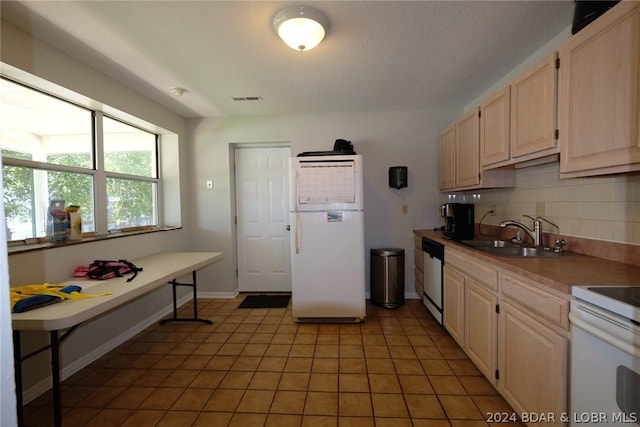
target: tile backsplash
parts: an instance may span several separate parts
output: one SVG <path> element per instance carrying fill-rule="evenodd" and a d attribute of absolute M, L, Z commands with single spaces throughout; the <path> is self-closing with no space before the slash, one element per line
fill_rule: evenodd
<path fill-rule="evenodd" d="M 531 220 L 521 215 L 543 216 L 558 225 L 563 236 L 573 236 L 622 243 L 640 245 L 640 176 L 628 175 L 564 179 L 559 179 L 559 163 L 555 162 L 538 166 L 516 170 L 516 184 L 515 188 L 483 190 L 444 194 L 445 201 L 476 203 L 475 218 L 477 223 L 492 206 L 497 206 L 497 216 L 487 215 L 482 224 L 496 225 L 507 219 L 518 220 L 530 226 Z M 544 222 L 543 226 L 544 232 L 555 233 L 555 228 Z"/>

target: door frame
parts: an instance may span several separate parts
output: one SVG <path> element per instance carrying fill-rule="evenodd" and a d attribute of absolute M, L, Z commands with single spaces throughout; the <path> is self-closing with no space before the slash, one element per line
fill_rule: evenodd
<path fill-rule="evenodd" d="M 237 216 L 238 214 L 237 203 L 236 169 L 235 164 L 236 150 L 240 149 L 265 148 L 289 148 L 291 154 L 291 141 L 265 141 L 263 142 L 238 142 L 229 144 L 229 157 L 230 183 L 231 189 L 230 193 L 231 199 L 232 229 L 232 237 L 233 251 L 235 258 L 235 290 L 239 293 L 239 269 L 238 238 Z M 289 188 L 286 188 L 287 198 L 289 195 Z"/>

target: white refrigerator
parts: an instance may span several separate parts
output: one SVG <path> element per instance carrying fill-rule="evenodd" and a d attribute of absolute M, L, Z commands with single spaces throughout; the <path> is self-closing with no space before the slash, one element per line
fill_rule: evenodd
<path fill-rule="evenodd" d="M 359 322 L 366 317 L 363 182 L 362 155 L 331 155 L 327 156 L 303 156 L 290 159 L 290 175 L 292 310 L 293 317 L 297 322 L 306 321 Z"/>

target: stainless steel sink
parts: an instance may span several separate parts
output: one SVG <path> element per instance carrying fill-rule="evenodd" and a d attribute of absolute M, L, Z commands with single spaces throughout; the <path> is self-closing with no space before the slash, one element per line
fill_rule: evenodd
<path fill-rule="evenodd" d="M 546 250 L 542 248 L 528 247 L 511 247 L 509 248 L 502 248 L 499 250 L 493 251 L 492 253 L 499 256 L 508 257 L 558 257 L 564 254 L 557 253 L 551 250 Z"/>
<path fill-rule="evenodd" d="M 522 246 L 505 240 L 495 240 L 479 239 L 477 240 L 462 240 L 460 243 L 467 245 L 480 250 L 491 249 L 507 248 L 518 247 Z"/>
<path fill-rule="evenodd" d="M 577 254 L 567 252 L 557 253 L 552 250 L 536 247 L 525 246 L 505 240 L 476 239 L 478 240 L 462 240 L 460 243 L 492 255 L 504 257 L 555 257 L 576 255 Z"/>

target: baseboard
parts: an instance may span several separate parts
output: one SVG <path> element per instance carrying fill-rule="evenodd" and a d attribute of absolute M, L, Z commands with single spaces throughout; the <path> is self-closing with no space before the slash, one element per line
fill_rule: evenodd
<path fill-rule="evenodd" d="M 421 296 L 414 292 L 407 292 L 409 293 L 405 293 L 405 299 L 417 299 L 421 300 L 422 298 Z"/>
<path fill-rule="evenodd" d="M 63 381 L 101 357 L 118 346 L 130 339 L 148 327 L 162 319 L 168 314 L 173 313 L 173 304 L 171 303 L 161 310 L 105 343 L 88 353 L 84 356 L 61 368 L 61 380 Z M 50 375 L 23 392 L 23 402 L 25 404 L 51 389 L 52 379 Z M 178 299 L 177 305 L 181 306 L 190 301 L 192 297 L 190 294 Z"/>
<path fill-rule="evenodd" d="M 198 298 L 202 298 L 213 299 L 217 298 L 220 299 L 230 299 L 234 298 L 239 295 L 239 290 L 234 290 L 236 291 L 224 292 L 198 292 Z"/>

